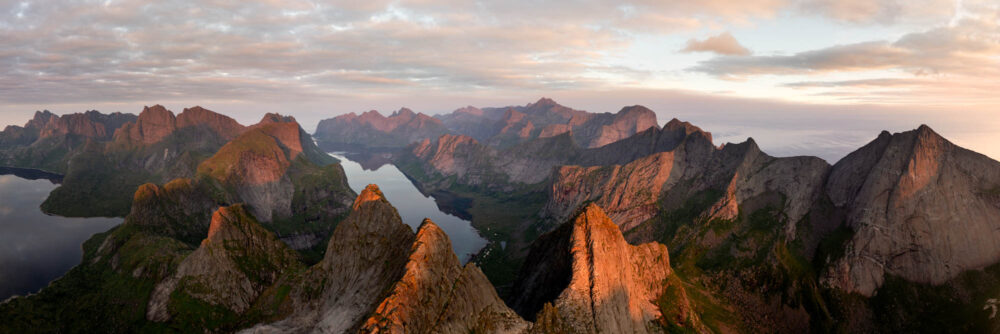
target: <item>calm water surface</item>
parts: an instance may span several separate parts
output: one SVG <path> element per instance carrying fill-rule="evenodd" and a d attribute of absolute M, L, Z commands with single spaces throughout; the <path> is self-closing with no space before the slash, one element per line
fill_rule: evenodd
<path fill-rule="evenodd" d="M 40 205 L 57 185 L 46 179 L 31 180 L 12 175 L 0 175 L 0 301 L 12 296 L 36 292 L 53 280 L 61 276 L 81 261 L 83 242 L 96 233 L 106 231 L 122 222 L 122 218 L 68 218 L 43 214 L 39 208 Z"/>
<path fill-rule="evenodd" d="M 470 224 L 470 222 L 441 211 L 433 199 L 423 195 L 405 175 L 394 166 L 389 163 L 378 167 L 369 166 L 375 170 L 367 170 L 358 163 L 338 153 L 329 153 L 341 161 L 350 186 L 355 191 L 359 193 L 369 184 L 376 184 L 391 204 L 396 207 L 403 221 L 415 230 L 424 218 L 429 218 L 443 230 L 449 237 L 455 252 L 463 263 L 485 246 L 486 242 Z"/>

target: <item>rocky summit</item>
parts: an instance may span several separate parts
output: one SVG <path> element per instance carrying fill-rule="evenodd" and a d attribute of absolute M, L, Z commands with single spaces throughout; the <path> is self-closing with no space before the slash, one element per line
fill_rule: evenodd
<path fill-rule="evenodd" d="M 886 276 L 898 276 L 910 281 L 934 284 L 941 284 L 968 270 L 982 268 L 1000 261 L 1000 202 L 995 194 L 1000 187 L 1000 164 L 990 158 L 954 145 L 923 124 L 916 130 L 894 134 L 884 132 L 875 140 L 849 155 L 833 166 L 825 188 L 833 204 L 845 210 L 846 223 L 855 233 L 846 246 L 845 256 L 833 264 L 825 278 L 829 283 L 844 289 L 870 296 L 884 283 Z"/>
<path fill-rule="evenodd" d="M 516 310 L 530 319 L 550 321 L 553 317 L 556 322 L 545 324 L 577 333 L 636 333 L 659 332 L 664 329 L 652 325 L 660 318 L 666 324 L 694 331 L 704 331 L 703 326 L 685 296 L 682 286 L 672 286 L 678 291 L 667 297 L 669 307 L 681 317 L 664 319 L 665 313 L 653 302 L 662 297 L 668 286 L 667 282 L 672 273 L 668 251 L 665 246 L 654 242 L 634 246 L 628 244 L 617 227 L 598 205 L 589 204 L 578 212 L 575 218 L 539 239 L 534 245 L 514 287 L 511 302 Z"/>

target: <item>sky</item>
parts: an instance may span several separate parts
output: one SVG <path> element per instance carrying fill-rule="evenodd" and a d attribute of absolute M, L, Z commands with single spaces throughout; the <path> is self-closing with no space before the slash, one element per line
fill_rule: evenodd
<path fill-rule="evenodd" d="M 752 137 L 772 155 L 817 155 L 832 162 L 878 135 L 879 130 L 903 131 L 927 124 L 955 143 L 999 159 L 1000 147 L 1000 0 L 881 0 L 475 1 L 429 0 L 405 1 L 71 1 L 0 1 L 0 125 L 23 124 L 36 109 L 64 114 L 92 109 L 138 113 L 144 105 L 162 104 L 177 112 L 195 104 L 230 115 L 245 124 L 254 123 L 266 112 L 292 114 L 311 132 L 319 120 L 345 113 L 377 109 L 386 113 L 404 106 L 429 114 L 444 113 L 466 105 L 485 106 L 523 105 L 545 96 L 571 107 L 596 112 L 614 112 L 627 105 L 642 104 L 654 110 L 663 122 L 677 116 L 715 134 L 717 144 Z"/>

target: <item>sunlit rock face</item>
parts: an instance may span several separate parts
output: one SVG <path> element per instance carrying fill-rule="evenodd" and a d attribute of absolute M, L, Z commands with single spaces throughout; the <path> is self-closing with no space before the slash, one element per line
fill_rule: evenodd
<path fill-rule="evenodd" d="M 631 144 L 647 143 L 664 151 L 619 164 L 592 166 L 569 165 L 557 167 L 552 176 L 548 200 L 540 216 L 559 221 L 564 220 L 581 204 L 591 201 L 603 207 L 623 231 L 631 230 L 653 217 L 662 210 L 675 208 L 692 196 L 704 191 L 721 191 L 723 196 L 702 214 L 709 219 L 733 220 L 740 214 L 740 205 L 754 198 L 772 193 L 781 194 L 787 199 L 787 214 L 791 223 L 785 226 L 785 233 L 792 237 L 795 233 L 795 223 L 805 216 L 820 193 L 829 165 L 819 158 L 809 157 L 774 158 L 763 153 L 752 139 L 738 144 L 728 144 L 718 148 L 712 146 L 709 135 L 688 124 L 673 120 L 663 131 L 643 133 L 625 141 Z M 619 146 L 621 142 L 609 146 Z"/>
<path fill-rule="evenodd" d="M 40 137 L 43 138 L 61 135 L 75 135 L 104 140 L 110 139 L 115 130 L 135 117 L 127 114 L 115 113 L 106 115 L 96 111 L 89 111 L 84 113 L 68 114 L 69 115 L 45 117 L 48 115 L 36 115 L 33 121 L 36 123 L 28 122 L 29 126 L 44 123 L 41 127 Z"/>
<path fill-rule="evenodd" d="M 176 118 L 173 113 L 161 105 L 155 105 L 151 107 L 145 107 L 135 122 L 127 124 L 121 129 L 117 140 L 126 140 L 146 144 L 150 144 L 158 142 L 175 131 L 177 130 Z"/>
<path fill-rule="evenodd" d="M 229 117 L 198 106 L 189 108 L 185 108 L 176 118 L 177 129 L 192 127 L 204 127 L 209 129 L 221 137 L 230 140 L 236 137 L 243 132 L 246 128 L 233 119 Z"/>
<path fill-rule="evenodd" d="M 206 175 L 235 190 L 235 197 L 230 201 L 247 203 L 254 215 L 262 221 L 269 222 L 275 218 L 286 218 L 292 215 L 292 205 L 295 189 L 290 172 L 297 160 L 304 155 L 306 159 L 320 165 L 326 161 L 312 161 L 319 151 L 293 118 L 268 113 L 259 123 L 249 127 L 237 137 L 224 145 L 211 157 L 198 165 L 198 173 Z"/>
<path fill-rule="evenodd" d="M 826 185 L 827 193 L 835 205 L 847 209 L 847 224 L 856 232 L 846 247 L 846 255 L 831 266 L 824 280 L 845 290 L 870 295 L 883 284 L 886 275 L 896 275 L 915 282 L 940 284 L 966 270 L 980 268 L 1000 261 L 1000 176 L 1000 163 L 985 156 L 957 146 L 941 137 L 926 125 L 915 130 L 891 135 L 885 131 L 875 140 L 844 158 L 834 166 Z"/>
<path fill-rule="evenodd" d="M 365 322 L 362 332 L 466 333 L 487 330 L 494 332 L 517 332 L 527 328 L 527 324 L 503 303 L 484 274 L 472 263 L 462 266 L 451 249 L 451 243 L 446 234 L 430 220 L 424 220 L 418 231 L 409 256 L 404 275 L 395 285 L 391 294 L 379 304 L 375 311 Z"/>
<path fill-rule="evenodd" d="M 146 314 L 149 320 L 162 322 L 171 319 L 168 307 L 171 298 L 178 298 L 176 294 L 184 294 L 213 305 L 218 305 L 239 314 L 245 312 L 257 298 L 263 290 L 275 282 L 280 274 L 298 266 L 297 255 L 271 232 L 264 229 L 242 205 L 219 208 L 213 215 L 207 235 L 198 248 L 181 262 L 174 274 L 157 285 L 150 299 Z"/>
<path fill-rule="evenodd" d="M 596 204 L 588 204 L 572 220 L 540 238 L 533 246 L 514 288 L 511 306 L 521 314 L 533 319 L 549 317 L 553 312 L 575 333 L 636 333 L 657 332 L 652 323 L 662 317 L 660 309 L 651 302 L 662 296 L 666 280 L 672 273 L 668 252 L 664 244 L 648 243 L 634 246 L 626 242 L 616 224 Z M 685 297 L 675 301 L 691 313 Z M 689 322 L 688 326 L 697 327 Z"/>
<path fill-rule="evenodd" d="M 478 329 L 500 329 L 514 331 L 526 328 L 527 324 L 506 307 L 482 272 L 472 264 L 462 266 L 453 252 L 448 238 L 433 222 L 425 221 L 416 234 L 400 218 L 396 210 L 385 199 L 378 187 L 370 184 L 358 197 L 349 216 L 337 226 L 331 239 L 324 259 L 306 272 L 291 293 L 295 311 L 284 320 L 251 328 L 248 332 L 325 332 L 338 333 L 361 329 L 365 332 L 424 332 L 465 333 Z"/>
<path fill-rule="evenodd" d="M 233 119 L 229 117 L 198 106 L 184 109 L 182 113 L 175 116 L 173 112 L 160 105 L 155 105 L 151 107 L 145 107 L 136 120 L 125 124 L 119 131 L 115 133 L 116 141 L 126 143 L 148 145 L 160 142 L 180 129 L 195 127 L 200 127 L 205 129 L 224 140 L 230 140 L 235 138 L 246 129 Z"/>

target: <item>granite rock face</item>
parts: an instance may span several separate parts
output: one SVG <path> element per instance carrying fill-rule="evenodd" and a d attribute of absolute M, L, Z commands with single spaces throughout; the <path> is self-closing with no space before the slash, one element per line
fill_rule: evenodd
<path fill-rule="evenodd" d="M 162 141 L 180 129 L 195 127 L 200 127 L 225 141 L 233 139 L 245 130 L 245 127 L 229 117 L 198 106 L 184 109 L 182 113 L 176 116 L 172 112 L 161 105 L 155 105 L 151 107 L 145 107 L 136 120 L 125 124 L 115 135 L 115 141 L 130 143 L 134 145 L 151 145 Z"/>
<path fill-rule="evenodd" d="M 561 166 L 556 170 L 549 194 L 549 199 L 541 215 L 558 220 L 563 220 L 584 203 L 590 201 L 608 209 L 607 213 L 615 222 L 623 222 L 622 229 L 627 230 L 655 215 L 659 209 L 657 203 L 661 192 L 672 185 L 667 182 L 677 183 L 676 178 L 671 181 L 670 177 L 674 163 L 674 152 L 662 152 L 622 165 L 582 167 L 578 166 Z"/>
<path fill-rule="evenodd" d="M 894 275 L 916 282 L 940 284 L 967 270 L 981 268 L 1000 261 L 1000 187 L 1000 163 L 987 157 L 952 144 L 925 125 L 913 131 L 891 134 L 884 132 L 875 140 L 835 164 L 826 185 L 827 193 L 835 206 L 844 208 L 847 213 L 846 223 L 855 233 L 846 246 L 846 254 L 829 268 L 825 280 L 830 284 L 845 290 L 871 295 L 883 284 L 886 275 Z"/>
<path fill-rule="evenodd" d="M 295 253 L 271 232 L 264 229 L 242 205 L 218 208 L 212 216 L 207 235 L 198 248 L 181 262 L 174 274 L 157 285 L 149 301 L 147 316 L 149 320 L 162 322 L 171 319 L 168 305 L 175 294 L 184 294 L 212 305 L 220 306 L 239 314 L 247 311 L 263 290 L 275 282 L 280 274 L 291 267 L 300 266 Z"/>
<path fill-rule="evenodd" d="M 706 136 L 679 136 L 664 130 L 659 137 L 663 142 L 660 147 L 673 147 L 668 151 L 648 156 L 622 165 L 596 166 L 561 166 L 553 175 L 547 203 L 541 215 L 558 221 L 564 219 L 584 202 L 592 201 L 604 207 L 625 232 L 657 215 L 664 206 L 668 209 L 678 206 L 687 198 L 704 191 L 721 190 L 723 196 L 704 214 L 710 219 L 733 220 L 740 214 L 740 205 L 753 198 L 771 193 L 780 194 L 786 198 L 786 213 L 790 223 L 786 225 L 786 234 L 795 235 L 795 224 L 807 214 L 821 191 L 829 166 L 819 158 L 805 157 L 774 158 L 763 153 L 752 139 L 740 144 L 729 144 L 719 148 L 712 147 Z"/>
<path fill-rule="evenodd" d="M 271 221 L 275 216 L 286 217 L 291 215 L 291 201 L 294 187 L 286 172 L 293 162 L 290 155 L 298 153 L 284 151 L 276 138 L 258 128 L 245 133 L 224 146 L 214 155 L 200 164 L 198 170 L 200 174 L 209 175 L 224 185 L 235 189 L 234 197 L 230 202 L 243 202 L 248 204 L 255 216 L 260 217 L 264 221 Z"/>
<path fill-rule="evenodd" d="M 209 129 L 218 135 L 227 140 L 233 139 L 247 129 L 233 119 L 229 117 L 201 107 L 196 105 L 195 107 L 185 108 L 176 118 L 176 125 L 178 129 L 190 127 L 204 127 Z"/>
<path fill-rule="evenodd" d="M 294 182 L 295 166 L 303 164 L 299 160 L 308 160 L 314 164 L 321 166 L 330 159 L 324 153 L 321 157 L 318 149 L 308 136 L 292 118 L 284 118 L 275 114 L 269 114 L 259 123 L 250 127 L 238 137 L 225 144 L 211 157 L 198 165 L 198 173 L 212 177 L 229 189 L 233 189 L 234 198 L 228 200 L 232 203 L 247 203 L 255 216 L 263 222 L 290 217 L 293 212 L 293 203 L 296 186 Z M 307 184 L 299 184 L 299 188 L 311 186 Z M 309 159 L 314 156 L 320 158 Z"/>
<path fill-rule="evenodd" d="M 529 326 L 502 302 L 484 274 L 472 263 L 462 266 L 451 248 L 451 243 L 446 234 L 434 223 L 425 219 L 417 233 L 402 278 L 395 284 L 391 293 L 379 305 L 374 312 L 365 322 L 361 332 L 416 333 L 467 333 L 487 329 L 491 332 L 520 332 Z"/>
<path fill-rule="evenodd" d="M 43 127 L 41 127 L 40 138 L 43 138 L 62 135 L 77 135 L 92 138 L 105 140 L 109 139 L 116 129 L 134 118 L 132 115 L 117 113 L 105 114 L 93 110 L 83 113 L 70 114 L 59 117 L 50 117 Z M 32 121 L 39 120 L 38 114 Z M 33 124 L 29 121 L 28 126 Z"/>
<path fill-rule="evenodd" d="M 324 260 L 310 268 L 300 277 L 281 282 L 294 285 L 290 294 L 292 311 L 285 319 L 269 324 L 261 324 L 245 331 L 256 333 L 281 332 L 313 332 L 336 333 L 350 332 L 423 333 L 467 333 L 475 330 L 491 332 L 520 332 L 529 326 L 512 311 L 506 307 L 482 272 L 473 263 L 462 266 L 453 252 L 447 235 L 431 221 L 425 220 L 416 234 L 402 222 L 396 210 L 386 200 L 376 185 L 369 185 L 358 197 L 348 218 L 339 224 L 330 240 Z"/>
<path fill-rule="evenodd" d="M 653 323 L 662 317 L 660 308 L 652 302 L 664 294 L 665 282 L 672 273 L 668 251 L 664 245 L 656 243 L 630 245 L 623 237 L 618 227 L 597 205 L 588 204 L 570 221 L 536 241 L 515 285 L 510 305 L 521 314 L 533 319 L 546 313 L 545 304 L 551 304 L 560 319 L 575 333 L 643 333 L 660 331 Z M 701 332 L 701 326 L 695 314 L 686 318 L 694 320 L 682 325 Z M 688 310 L 687 300 L 679 301 Z"/>
<path fill-rule="evenodd" d="M 396 210 L 388 202 L 376 186 L 370 185 L 355 200 L 352 211 L 345 220 L 339 223 L 332 234 L 322 261 L 309 269 L 291 291 L 291 295 L 294 312 L 284 320 L 250 329 L 251 332 L 320 332 L 339 333 L 358 328 L 389 292 L 394 283 L 402 277 L 414 236 L 409 226 L 403 224 Z"/>

